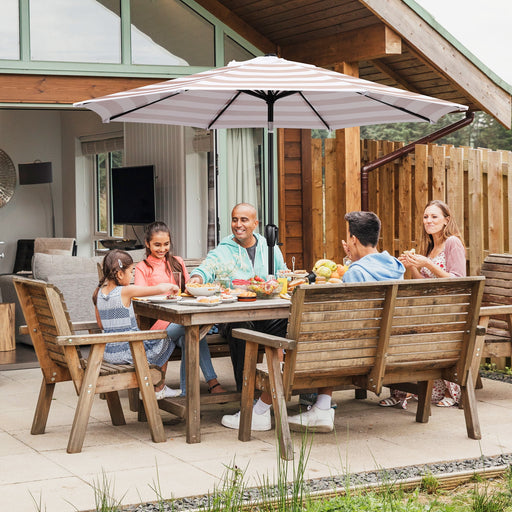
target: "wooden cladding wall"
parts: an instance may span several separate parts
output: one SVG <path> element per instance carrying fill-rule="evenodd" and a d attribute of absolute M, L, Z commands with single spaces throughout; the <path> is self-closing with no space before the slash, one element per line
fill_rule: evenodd
<path fill-rule="evenodd" d="M 430 145 L 417 145 L 414 153 L 369 173 L 369 208 L 378 214 L 382 222 L 382 230 L 379 248 L 397 256 L 404 250 L 418 247 L 420 241 L 424 206 L 432 199 L 441 199 L 449 204 L 462 231 L 467 249 L 469 275 L 479 275 L 483 260 L 490 253 L 512 253 L 512 181 L 509 177 L 512 166 L 512 152 Z M 287 130 L 281 142 L 280 181 L 280 216 L 281 236 L 286 262 L 290 264 L 292 255 L 296 257 L 296 265 L 310 269 L 315 260 L 326 257 L 340 262 L 344 255 L 340 247 L 340 239 L 345 228 L 342 207 L 345 192 L 336 186 L 336 139 L 314 139 L 310 141 L 312 163 L 309 169 L 303 158 L 307 156 L 305 130 Z M 400 147 L 400 143 L 381 141 L 361 141 L 362 165 Z"/>
<path fill-rule="evenodd" d="M 287 264 L 292 269 L 292 258 L 295 258 L 295 269 L 303 269 L 311 266 L 312 257 L 311 232 L 314 224 L 312 219 L 311 170 L 311 131 L 296 129 L 280 129 L 278 142 L 279 148 L 279 223 L 279 240 L 282 245 L 281 248 Z"/>

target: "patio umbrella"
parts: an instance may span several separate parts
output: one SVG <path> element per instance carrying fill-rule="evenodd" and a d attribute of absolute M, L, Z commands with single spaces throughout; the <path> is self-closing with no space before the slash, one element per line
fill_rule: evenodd
<path fill-rule="evenodd" d="M 273 128 L 338 129 L 357 126 L 399 122 L 435 122 L 448 112 L 468 110 L 466 106 L 375 83 L 314 66 L 268 55 L 241 62 L 233 61 L 227 66 L 74 104 L 95 111 L 105 123 L 112 121 L 185 125 L 207 129 L 230 128 L 268 128 L 268 223 L 265 227 L 265 234 L 269 248 L 269 272 L 273 274 L 273 250 L 277 237 L 277 228 L 274 224 L 273 191 Z"/>

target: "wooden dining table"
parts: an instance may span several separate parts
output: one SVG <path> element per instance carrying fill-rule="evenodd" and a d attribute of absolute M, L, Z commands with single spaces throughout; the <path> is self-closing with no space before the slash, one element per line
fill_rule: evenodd
<path fill-rule="evenodd" d="M 177 399 L 166 399 L 159 401 L 160 408 L 177 414 L 181 405 L 186 422 L 186 443 L 199 443 L 201 439 L 200 434 L 200 404 L 199 340 L 203 338 L 214 324 L 288 318 L 290 310 L 290 301 L 280 298 L 258 299 L 252 302 L 239 302 L 223 303 L 213 306 L 198 305 L 195 300 L 183 298 L 180 302 L 159 303 L 143 300 L 134 300 L 133 305 L 141 329 L 149 329 L 154 322 L 158 319 L 183 325 L 185 330 L 186 384 L 187 393 L 185 398 Z M 218 400 L 223 398 L 219 395 L 210 395 Z"/>

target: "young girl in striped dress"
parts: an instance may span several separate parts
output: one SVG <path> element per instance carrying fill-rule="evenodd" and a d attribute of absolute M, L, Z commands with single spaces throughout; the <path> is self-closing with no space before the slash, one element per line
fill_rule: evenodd
<path fill-rule="evenodd" d="M 93 295 L 97 321 L 105 333 L 135 331 L 139 330 L 137 324 L 132 303 L 132 298 L 138 296 L 161 295 L 176 295 L 179 290 L 175 284 L 167 283 L 162 283 L 156 286 L 136 286 L 130 284 L 134 269 L 133 259 L 127 252 L 119 250 L 111 250 L 105 256 L 103 262 L 103 277 Z M 176 345 L 175 341 L 168 337 L 160 340 L 145 340 L 144 345 L 148 362 L 161 368 L 163 378 L 155 387 L 157 400 L 181 395 L 181 390 L 175 390 L 165 386 L 165 375 L 168 361 Z M 113 364 L 133 364 L 132 356 L 128 341 L 121 343 L 107 343 L 104 354 L 104 361 Z"/>

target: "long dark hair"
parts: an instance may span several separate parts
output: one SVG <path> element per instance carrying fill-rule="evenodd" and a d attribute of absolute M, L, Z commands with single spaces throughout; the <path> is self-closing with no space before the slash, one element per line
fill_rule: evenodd
<path fill-rule="evenodd" d="M 181 283 L 178 284 L 183 292 L 185 289 L 185 280 L 184 269 L 180 261 L 173 255 L 173 246 L 171 234 L 169 229 L 165 222 L 157 221 L 148 225 L 145 230 L 145 239 L 146 257 L 143 261 L 149 268 L 153 269 L 152 265 L 148 262 L 147 258 L 151 253 L 149 245 L 155 233 L 160 232 L 164 232 L 169 236 L 170 244 L 169 250 L 165 256 L 166 261 L 165 268 L 167 274 L 170 278 L 172 272 L 181 272 Z"/>
<path fill-rule="evenodd" d="M 97 297 L 100 289 L 106 281 L 114 281 L 117 286 L 121 285 L 117 277 L 117 273 L 133 264 L 133 260 L 130 254 L 125 251 L 115 249 L 109 251 L 105 256 L 102 263 L 102 271 L 103 275 L 99 281 L 99 283 L 93 294 L 93 303 L 97 305 Z"/>
<path fill-rule="evenodd" d="M 425 206 L 424 211 L 431 206 L 436 206 L 441 210 L 443 215 L 447 221 L 442 233 L 443 242 L 444 241 L 451 236 L 457 236 L 464 246 L 464 242 L 461 233 L 449 207 L 447 204 L 440 200 L 432 200 Z M 432 251 L 434 247 L 434 241 L 432 235 L 427 234 L 423 226 L 420 248 L 420 253 L 428 256 Z"/>

